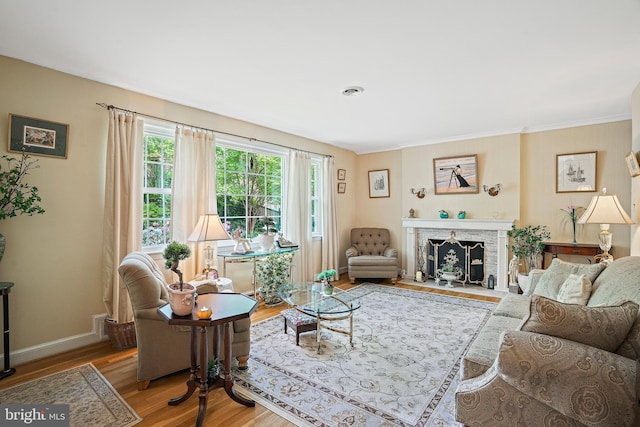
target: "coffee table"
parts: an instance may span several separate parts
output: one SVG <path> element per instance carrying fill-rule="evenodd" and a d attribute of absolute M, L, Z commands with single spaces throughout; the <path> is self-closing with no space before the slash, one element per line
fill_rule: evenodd
<path fill-rule="evenodd" d="M 308 282 L 303 283 L 296 283 L 283 285 L 278 292 L 279 296 L 290 305 L 297 310 L 301 312 L 317 319 L 317 353 L 321 353 L 321 330 L 326 329 L 338 333 L 344 334 L 349 336 L 351 346 L 353 347 L 353 315 L 354 311 L 361 307 L 361 302 L 349 291 L 341 290 L 335 287 L 332 294 L 327 294 L 322 291 L 323 287 L 322 283 Z M 349 319 L 349 330 L 344 330 L 330 326 L 325 322 L 339 321 L 337 320 Z"/>

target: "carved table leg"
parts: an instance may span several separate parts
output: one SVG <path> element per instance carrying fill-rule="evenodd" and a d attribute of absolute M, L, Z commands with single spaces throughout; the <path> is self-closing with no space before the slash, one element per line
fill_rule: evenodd
<path fill-rule="evenodd" d="M 230 366 L 232 355 L 232 322 L 227 322 L 224 326 L 224 350 L 225 354 L 224 373 L 224 387 L 228 396 L 236 402 L 249 407 L 255 407 L 255 401 L 239 396 L 235 391 L 232 377 L 230 373 Z"/>

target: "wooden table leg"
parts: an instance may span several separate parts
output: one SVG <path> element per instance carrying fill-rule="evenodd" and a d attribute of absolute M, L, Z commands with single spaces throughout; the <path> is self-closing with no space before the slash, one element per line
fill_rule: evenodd
<path fill-rule="evenodd" d="M 230 372 L 230 367 L 232 356 L 232 322 L 227 322 L 224 326 L 224 352 L 225 358 L 224 369 L 224 387 L 227 394 L 231 399 L 239 403 L 248 407 L 254 407 L 256 402 L 238 395 L 235 390 L 234 387 L 233 379 Z"/>
<path fill-rule="evenodd" d="M 197 329 L 196 325 L 191 327 L 190 353 L 191 363 L 190 372 L 190 376 L 187 382 L 187 390 L 184 395 L 179 397 L 173 398 L 168 401 L 168 405 L 172 406 L 176 406 L 185 401 L 192 395 L 196 388 L 196 381 L 198 380 L 197 369 L 197 355 L 196 351 L 197 345 Z"/>
<path fill-rule="evenodd" d="M 207 331 L 207 327 L 201 327 L 200 336 L 200 381 L 199 404 L 198 414 L 196 422 L 196 427 L 201 427 L 203 423 L 206 412 L 208 393 L 208 352 Z"/>

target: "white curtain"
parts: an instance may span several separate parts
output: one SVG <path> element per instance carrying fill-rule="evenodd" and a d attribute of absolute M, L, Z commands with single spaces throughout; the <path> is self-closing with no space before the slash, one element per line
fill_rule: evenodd
<path fill-rule="evenodd" d="M 133 313 L 126 288 L 120 279 L 117 269 L 123 257 L 130 252 L 141 250 L 142 240 L 143 133 L 144 123 L 133 114 L 124 114 L 110 109 L 109 114 L 109 123 L 106 160 L 105 201 L 103 229 L 103 273 L 104 287 L 103 300 L 109 317 L 117 322 L 128 322 L 133 320 Z"/>
<path fill-rule="evenodd" d="M 335 161 L 333 157 L 324 157 L 322 165 L 323 171 L 322 175 L 323 179 L 322 192 L 322 215 L 323 221 L 321 269 L 323 270 L 333 269 L 338 270 L 339 262 L 339 242 L 336 211 L 336 200 L 337 182 L 335 166 Z"/>
<path fill-rule="evenodd" d="M 299 248 L 294 259 L 294 266 L 292 270 L 292 281 L 296 282 L 314 280 L 312 243 L 310 186 L 311 180 L 311 162 L 309 153 L 292 150 L 289 156 L 289 164 L 286 200 L 284 237 L 298 244 Z"/>
<path fill-rule="evenodd" d="M 192 251 L 192 255 L 187 259 L 181 262 L 180 269 L 183 273 L 185 281 L 191 280 L 201 272 L 205 265 L 203 254 L 196 242 L 187 242 L 187 239 L 194 229 L 200 216 L 206 213 L 217 213 L 215 182 L 215 135 L 211 132 L 178 127 L 175 136 L 175 154 L 172 187 L 172 240 L 181 243 L 187 243 Z"/>

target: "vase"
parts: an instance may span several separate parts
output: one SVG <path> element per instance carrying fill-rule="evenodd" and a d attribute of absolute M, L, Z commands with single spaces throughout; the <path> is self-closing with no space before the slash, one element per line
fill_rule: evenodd
<path fill-rule="evenodd" d="M 574 220 L 573 225 L 573 244 L 577 244 L 578 243 L 576 237 L 576 223 Z"/>
<path fill-rule="evenodd" d="M 179 283 L 175 283 L 167 286 L 170 305 L 174 314 L 180 316 L 186 316 L 192 313 L 195 301 L 195 296 L 196 288 L 192 285 L 184 282 L 182 291 L 181 292 Z"/>
<path fill-rule="evenodd" d="M 440 218 L 444 219 L 449 217 L 448 213 L 444 212 L 445 213 L 441 213 L 439 214 Z"/>
<path fill-rule="evenodd" d="M 453 281 L 457 280 L 459 275 L 455 273 L 451 272 L 441 272 L 440 275 L 441 278 L 447 281 L 447 287 L 452 288 L 454 287 L 452 283 Z"/>
<path fill-rule="evenodd" d="M 266 234 L 262 233 L 264 234 L 260 234 L 257 238 L 258 243 L 263 251 L 270 251 L 273 246 L 274 242 L 274 238 L 275 236 L 271 234 Z"/>
<path fill-rule="evenodd" d="M 464 219 L 466 215 L 466 213 L 458 213 L 457 216 L 458 219 Z"/>

